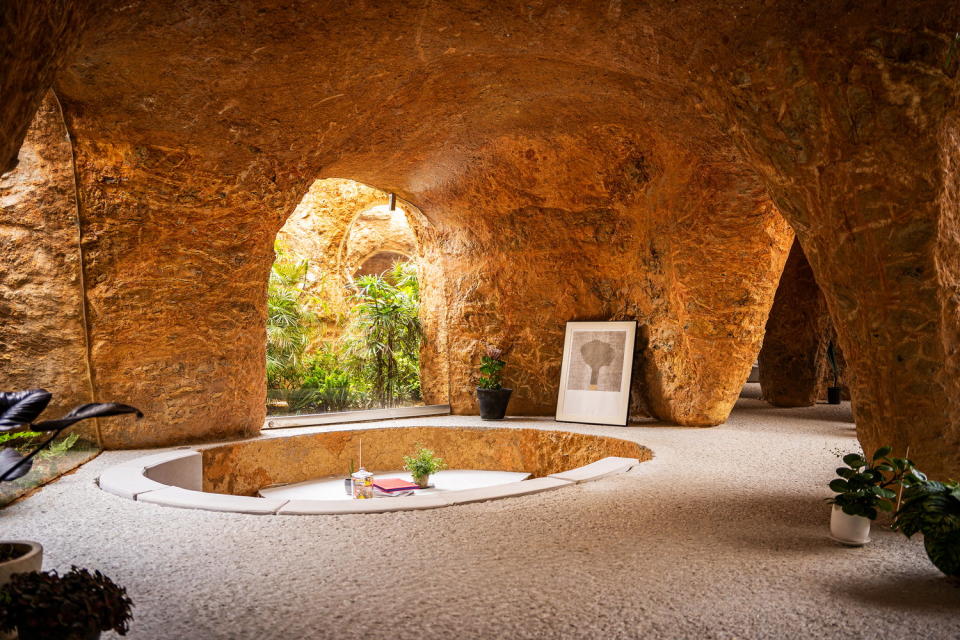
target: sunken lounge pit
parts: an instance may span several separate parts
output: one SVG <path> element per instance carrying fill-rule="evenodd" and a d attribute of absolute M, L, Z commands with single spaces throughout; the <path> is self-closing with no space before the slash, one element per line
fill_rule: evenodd
<path fill-rule="evenodd" d="M 365 428 L 292 434 L 266 434 L 260 438 L 221 445 L 181 449 L 143 457 L 109 468 L 99 477 L 100 488 L 121 497 L 165 506 L 255 514 L 308 515 L 379 512 L 434 508 L 536 493 L 623 472 L 654 456 L 650 450 L 634 442 L 610 437 L 562 431 L 507 428 L 429 427 Z M 420 445 L 433 449 L 445 459 L 449 469 L 528 473 L 529 479 L 486 486 L 368 500 L 332 499 L 286 499 L 282 497 L 259 497 L 260 490 L 325 478 L 344 478 L 363 441 L 364 466 L 375 473 L 398 469 L 404 456 Z"/>

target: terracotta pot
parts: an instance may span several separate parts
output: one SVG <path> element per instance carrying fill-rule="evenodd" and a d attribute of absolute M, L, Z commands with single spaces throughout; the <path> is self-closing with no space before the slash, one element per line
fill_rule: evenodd
<path fill-rule="evenodd" d="M 871 521 L 866 517 L 849 515 L 843 512 L 841 507 L 833 504 L 830 525 L 831 537 L 836 541 L 848 546 L 862 546 L 871 541 L 869 537 Z"/>
<path fill-rule="evenodd" d="M 479 388 L 476 390 L 481 419 L 486 420 L 500 420 L 504 418 L 509 401 L 512 393 L 512 389 L 503 388 L 499 389 L 483 389 Z"/>

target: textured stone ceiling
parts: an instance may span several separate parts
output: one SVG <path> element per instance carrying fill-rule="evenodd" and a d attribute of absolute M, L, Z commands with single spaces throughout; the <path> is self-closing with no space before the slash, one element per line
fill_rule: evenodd
<path fill-rule="evenodd" d="M 108 8 L 86 2 L 58 2 L 65 23 L 47 60 L 28 55 L 50 39 L 51 27 L 9 7 L 6 84 L 16 88 L 0 97 L 5 152 L 17 146 L 19 131 L 53 75 L 76 156 L 94 389 L 97 395 L 139 401 L 153 417 L 117 445 L 155 443 L 249 432 L 261 417 L 262 295 L 273 236 L 315 179 L 350 178 L 399 194 L 424 212 L 420 241 L 424 262 L 444 283 L 430 304 L 446 319 L 435 328 L 433 359 L 449 361 L 449 396 L 457 411 L 471 411 L 470 362 L 484 339 L 510 340 L 517 411 L 549 413 L 555 394 L 562 322 L 573 319 L 638 318 L 643 342 L 636 410 L 684 424 L 716 424 L 725 418 L 757 350 L 794 229 L 824 294 L 847 360 L 861 439 L 868 448 L 888 441 L 946 468 L 960 468 L 960 453 L 944 461 L 937 438 L 960 450 L 958 303 L 957 160 L 957 3 L 944 0 L 797 3 L 791 0 L 603 2 L 255 2 L 139 0 Z"/>

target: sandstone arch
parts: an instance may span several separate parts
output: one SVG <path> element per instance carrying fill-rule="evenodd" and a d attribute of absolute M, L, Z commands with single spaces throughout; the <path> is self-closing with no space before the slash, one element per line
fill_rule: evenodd
<path fill-rule="evenodd" d="M 860 438 L 867 449 L 888 441 L 938 474 L 960 469 L 960 421 L 956 370 L 957 62 L 947 55 L 960 22 L 956 3 L 929 0 L 893 5 L 875 0 L 854 6 L 785 2 L 680 2 L 501 5 L 347 6 L 332 12 L 326 4 L 142 2 L 98 13 L 77 4 L 89 28 L 64 33 L 57 49 L 79 48 L 56 81 L 77 155 L 94 368 L 100 397 L 145 398 L 154 414 L 126 444 L 147 444 L 249 432 L 259 400 L 242 391 L 258 376 L 243 340 L 215 353 L 207 344 L 262 320 L 254 285 L 266 273 L 268 240 L 315 177 L 347 176 L 382 187 L 423 206 L 433 228 L 426 256 L 452 275 L 445 287 L 448 321 L 466 329 L 450 339 L 449 354 L 475 354 L 480 340 L 510 334 L 519 344 L 512 374 L 522 412 L 549 410 L 556 326 L 573 317 L 638 317 L 645 326 L 644 390 L 652 414 L 689 425 L 720 422 L 754 352 L 791 235 L 778 210 L 796 231 L 823 292 L 849 364 Z M 5 139 L 17 141 L 33 92 L 2 94 Z M 468 357 L 450 363 L 453 406 L 470 411 Z M 205 251 L 182 241 L 200 233 L 215 238 Z M 568 287 L 545 289 L 543 274 L 552 269 Z M 202 317 L 211 318 L 192 339 L 183 335 Z M 198 293 L 220 303 L 190 308 Z M 23 30 L 12 41 L 35 41 L 39 34 Z M 387 35 L 376 27 L 388 18 L 394 27 Z"/>

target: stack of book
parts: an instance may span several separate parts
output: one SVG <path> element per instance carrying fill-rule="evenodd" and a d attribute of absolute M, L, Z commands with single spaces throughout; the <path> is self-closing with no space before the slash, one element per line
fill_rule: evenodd
<path fill-rule="evenodd" d="M 419 488 L 417 484 L 397 478 L 375 478 L 373 485 L 374 489 L 377 495 L 384 496 L 399 496 L 412 495 L 414 490 Z"/>

